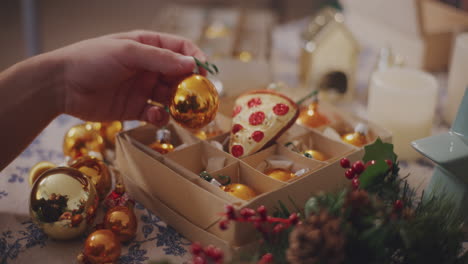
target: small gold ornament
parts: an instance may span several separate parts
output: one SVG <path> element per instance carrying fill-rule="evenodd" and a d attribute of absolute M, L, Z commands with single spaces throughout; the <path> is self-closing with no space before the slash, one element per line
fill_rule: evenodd
<path fill-rule="evenodd" d="M 81 172 L 75 169 L 67 167 L 56 167 L 45 172 L 34 182 L 30 196 L 30 214 L 33 220 L 49 237 L 60 240 L 72 239 L 80 235 L 88 229 L 93 223 L 95 216 L 95 212 L 99 201 L 93 184 L 88 177 Z"/>
<path fill-rule="evenodd" d="M 310 149 L 308 150 L 306 150 L 303 152 L 304 156 L 317 160 L 321 161 L 325 161 L 328 160 L 328 156 L 323 153 L 316 150 Z"/>
<path fill-rule="evenodd" d="M 32 186 L 37 178 L 43 173 L 48 170 L 56 167 L 57 165 L 54 164 L 54 163 L 46 161 L 42 161 L 37 163 L 30 169 L 29 174 L 29 184 Z"/>
<path fill-rule="evenodd" d="M 114 121 L 112 122 L 91 122 L 92 125 L 95 130 L 99 131 L 100 134 L 103 138 L 105 142 L 108 147 L 113 148 L 115 147 L 115 139 L 117 134 L 123 130 L 123 126 L 122 122 L 118 121 Z"/>
<path fill-rule="evenodd" d="M 83 254 L 85 260 L 93 264 L 115 263 L 119 258 L 121 254 L 121 246 L 120 242 L 117 237 L 112 231 L 105 229 L 100 229 L 90 234 L 85 241 Z"/>
<path fill-rule="evenodd" d="M 356 132 L 346 134 L 342 136 L 342 140 L 347 143 L 358 147 L 361 147 L 369 143 L 367 137 L 367 130 L 368 130 L 367 126 L 361 123 L 356 126 L 355 131 Z"/>
<path fill-rule="evenodd" d="M 94 129 L 93 125 L 89 123 L 74 126 L 68 130 L 64 137 L 63 150 L 65 156 L 69 156 L 71 159 L 75 159 L 81 156 L 85 155 L 89 155 L 93 152 L 97 153 L 102 156 L 104 152 L 105 147 L 104 140 L 100 133 Z"/>
<path fill-rule="evenodd" d="M 196 137 L 202 140 L 204 140 L 220 135 L 224 133 L 219 127 L 216 121 L 217 120 L 214 120 L 211 122 L 205 127 L 199 130 L 198 130 L 194 133 Z"/>
<path fill-rule="evenodd" d="M 294 173 L 289 170 L 281 168 L 272 168 L 274 169 L 269 169 L 264 172 L 264 174 L 268 175 L 268 176 L 277 180 L 286 182 L 295 177 Z"/>
<path fill-rule="evenodd" d="M 73 168 L 77 169 L 89 177 L 92 181 L 101 200 L 104 199 L 109 192 L 111 188 L 112 182 L 111 175 L 108 168 L 103 161 L 95 157 L 87 156 L 83 156 L 71 162 L 69 166 Z"/>
<path fill-rule="evenodd" d="M 134 211 L 128 207 L 124 206 L 117 206 L 108 210 L 105 216 L 104 221 L 104 227 L 112 231 L 118 237 L 121 242 L 127 242 L 131 240 L 135 236 L 137 229 L 137 220 Z"/>
<path fill-rule="evenodd" d="M 149 147 L 158 152 L 162 154 L 165 154 L 174 151 L 174 147 L 172 143 L 171 145 L 171 131 L 165 128 L 162 128 L 157 130 L 156 135 L 156 141 L 150 144 Z"/>
<path fill-rule="evenodd" d="M 169 108 L 171 115 L 177 123 L 186 128 L 191 129 L 199 129 L 207 125 L 215 118 L 219 103 L 217 90 L 213 84 L 204 76 L 198 74 L 194 74 L 187 77 L 178 84 L 177 86 Z"/>
<path fill-rule="evenodd" d="M 316 128 L 328 125 L 330 121 L 325 115 L 320 112 L 319 107 L 317 96 L 315 96 L 314 99 L 311 104 L 307 107 L 305 107 L 301 108 L 299 116 L 296 122 L 299 124 L 313 128 Z"/>
<path fill-rule="evenodd" d="M 238 183 L 233 183 L 225 186 L 221 186 L 220 188 L 231 195 L 232 195 L 240 199 L 247 200 L 249 200 L 257 196 L 256 192 L 252 189 L 246 185 Z"/>

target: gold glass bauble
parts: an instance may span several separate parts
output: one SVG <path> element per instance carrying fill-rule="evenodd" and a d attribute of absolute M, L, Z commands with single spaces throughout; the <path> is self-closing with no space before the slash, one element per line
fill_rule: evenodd
<path fill-rule="evenodd" d="M 330 120 L 323 114 L 319 111 L 319 106 L 318 101 L 314 101 L 307 107 L 305 107 L 301 108 L 299 116 L 296 122 L 299 124 L 313 128 L 316 128 L 324 126 L 329 124 Z"/>
<path fill-rule="evenodd" d="M 101 200 L 104 199 L 109 192 L 111 188 L 112 182 L 111 175 L 107 166 L 103 161 L 95 157 L 87 156 L 83 156 L 71 162 L 69 166 L 73 168 L 77 169 L 89 177 L 92 181 Z"/>
<path fill-rule="evenodd" d="M 65 156 L 71 157 L 71 159 L 75 159 L 81 156 L 90 154 L 90 152 L 94 152 L 98 153 L 102 155 L 104 151 L 105 147 L 104 140 L 98 131 L 94 129 L 93 125 L 89 123 L 74 126 L 68 130 L 64 137 L 63 150 Z"/>
<path fill-rule="evenodd" d="M 198 129 L 204 127 L 214 119 L 219 105 L 218 93 L 215 87 L 206 77 L 197 74 L 193 74 L 180 82 L 177 86 L 169 108 L 171 115 L 177 123 L 186 128 L 193 129 Z"/>
<path fill-rule="evenodd" d="M 289 170 L 281 168 L 272 168 L 274 169 L 269 169 L 264 172 L 264 173 L 270 177 L 280 181 L 284 181 L 285 182 L 295 177 L 294 173 Z"/>
<path fill-rule="evenodd" d="M 104 221 L 104 227 L 115 233 L 121 242 L 127 242 L 131 240 L 135 236 L 137 229 L 137 220 L 134 211 L 128 207 L 124 206 L 117 206 L 108 210 L 105 216 Z"/>
<path fill-rule="evenodd" d="M 246 185 L 238 183 L 233 183 L 225 186 L 221 186 L 221 189 L 230 194 L 238 198 L 245 200 L 249 200 L 257 196 L 256 192 L 251 188 Z"/>
<path fill-rule="evenodd" d="M 347 143 L 358 147 L 361 147 L 367 144 L 367 138 L 365 134 L 357 132 L 352 132 L 354 133 L 349 133 L 342 136 L 342 140 Z"/>
<path fill-rule="evenodd" d="M 108 147 L 113 148 L 115 147 L 115 139 L 118 133 L 122 131 L 123 130 L 123 126 L 122 122 L 118 121 L 115 121 L 111 122 L 92 122 L 93 127 L 98 131 L 103 138 L 105 142 Z"/>
<path fill-rule="evenodd" d="M 164 143 L 159 141 L 156 141 L 151 144 L 148 146 L 152 149 L 162 154 L 165 154 L 173 151 L 174 150 L 174 146 L 172 144 L 168 143 Z"/>
<path fill-rule="evenodd" d="M 32 186 L 37 178 L 43 173 L 48 170 L 54 168 L 58 166 L 53 163 L 48 161 L 42 161 L 37 163 L 32 167 L 31 168 L 29 172 L 29 184 Z"/>
<path fill-rule="evenodd" d="M 33 220 L 49 237 L 60 240 L 72 239 L 82 234 L 86 229 L 92 225 L 95 217 L 95 212 L 98 205 L 98 197 L 93 184 L 88 177 L 81 172 L 73 168 L 67 167 L 58 167 L 46 171 L 34 182 L 30 196 L 30 214 Z"/>
<path fill-rule="evenodd" d="M 321 161 L 325 161 L 329 159 L 328 158 L 327 155 L 319 151 L 311 149 L 307 150 L 306 149 L 303 153 L 304 155 L 309 156 L 313 159 Z"/>
<path fill-rule="evenodd" d="M 119 258 L 121 254 L 121 246 L 120 242 L 117 237 L 112 231 L 105 229 L 100 229 L 90 234 L 85 241 L 83 254 L 86 260 L 90 263 L 94 264 L 115 263 Z"/>

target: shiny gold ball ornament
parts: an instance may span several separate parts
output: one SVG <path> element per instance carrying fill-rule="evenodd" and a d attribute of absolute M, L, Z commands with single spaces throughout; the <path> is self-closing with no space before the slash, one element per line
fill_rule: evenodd
<path fill-rule="evenodd" d="M 67 167 L 58 167 L 45 171 L 34 183 L 30 195 L 30 214 L 33 221 L 51 238 L 61 240 L 71 239 L 77 237 L 87 230 L 93 223 L 95 216 L 95 209 L 98 205 L 98 197 L 93 184 L 90 179 L 81 172 L 73 168 Z"/>
<path fill-rule="evenodd" d="M 249 200 L 257 196 L 256 192 L 251 188 L 246 185 L 238 183 L 233 183 L 225 186 L 221 186 L 221 189 L 230 194 L 240 199 L 247 200 Z"/>
<path fill-rule="evenodd" d="M 272 178 L 277 180 L 286 182 L 295 177 L 294 173 L 292 171 L 282 168 L 273 168 L 265 171 L 264 174 L 265 174 Z"/>
<path fill-rule="evenodd" d="M 303 152 L 304 156 L 317 160 L 321 161 L 325 161 L 328 160 L 328 156 L 325 154 L 319 151 L 311 149 L 307 150 L 306 150 Z"/>
<path fill-rule="evenodd" d="M 58 166 L 53 163 L 48 161 L 42 161 L 37 163 L 32 167 L 31 168 L 29 172 L 29 184 L 32 186 L 37 178 L 43 173 L 48 170 L 54 168 Z"/>
<path fill-rule="evenodd" d="M 80 171 L 90 178 L 94 185 L 100 199 L 104 199 L 111 189 L 112 181 L 111 175 L 107 166 L 103 161 L 95 157 L 89 156 L 82 156 L 71 162 L 69 166 L 76 169 Z"/>
<path fill-rule="evenodd" d="M 324 115 L 319 109 L 319 105 L 317 97 L 314 97 L 314 99 L 310 105 L 306 107 L 301 108 L 299 116 L 296 122 L 299 124 L 309 127 L 314 128 L 316 128 L 328 125 L 330 121 L 327 116 Z"/>
<path fill-rule="evenodd" d="M 359 147 L 361 147 L 369 143 L 368 140 L 367 136 L 368 130 L 367 126 L 361 123 L 359 123 L 355 128 L 355 132 L 346 134 L 342 136 L 342 140 L 346 143 Z"/>
<path fill-rule="evenodd" d="M 115 141 L 117 134 L 123 130 L 123 123 L 119 121 L 113 121 L 111 122 L 91 122 L 92 125 L 94 129 L 98 131 L 108 147 L 113 148 L 115 147 Z"/>
<path fill-rule="evenodd" d="M 104 227 L 112 231 L 118 238 L 122 242 L 127 242 L 134 238 L 137 231 L 137 221 L 136 216 L 133 210 L 128 207 L 124 206 L 117 206 L 108 210 L 105 216 L 104 221 Z"/>
<path fill-rule="evenodd" d="M 186 128 L 191 129 L 199 129 L 210 123 L 215 118 L 219 103 L 218 94 L 214 85 L 204 76 L 197 74 L 192 74 L 181 81 L 177 86 L 169 108 L 170 114 L 177 123 Z"/>
<path fill-rule="evenodd" d="M 64 138 L 63 147 L 63 151 L 65 156 L 69 156 L 71 159 L 75 159 L 81 156 L 90 154 L 97 153 L 102 156 L 105 149 L 105 145 L 103 137 L 100 134 L 93 126 L 91 123 L 87 123 L 74 126 L 67 131 Z"/>
<path fill-rule="evenodd" d="M 100 229 L 90 234 L 85 241 L 83 254 L 85 259 L 90 263 L 94 264 L 115 263 L 119 258 L 121 254 L 121 246 L 120 242 L 117 237 L 112 231 L 105 229 Z"/>

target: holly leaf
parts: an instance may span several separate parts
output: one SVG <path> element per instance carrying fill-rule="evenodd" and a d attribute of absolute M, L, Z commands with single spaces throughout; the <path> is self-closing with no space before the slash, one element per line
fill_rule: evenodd
<path fill-rule="evenodd" d="M 376 183 L 381 182 L 382 178 L 384 177 L 386 173 L 389 169 L 388 165 L 384 160 L 380 159 L 375 161 L 377 162 L 376 163 L 366 168 L 364 172 L 359 176 L 360 186 L 361 188 L 365 189 L 370 186 L 374 185 Z"/>
<path fill-rule="evenodd" d="M 388 143 L 384 143 L 379 137 L 373 144 L 366 146 L 365 147 L 365 154 L 363 158 L 363 162 L 365 163 L 372 160 L 383 160 L 388 159 L 395 163 L 397 159 L 397 155 L 394 153 L 393 148 L 393 144 Z"/>

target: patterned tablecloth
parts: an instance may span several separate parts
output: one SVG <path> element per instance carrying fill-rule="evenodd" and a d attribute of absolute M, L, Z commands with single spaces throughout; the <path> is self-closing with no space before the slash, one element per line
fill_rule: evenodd
<path fill-rule="evenodd" d="M 60 242 L 49 239 L 32 223 L 29 214 L 28 198 L 30 190 L 28 182 L 28 172 L 31 166 L 40 161 L 51 161 L 58 164 L 63 162 L 64 158 L 61 150 L 63 136 L 70 127 L 83 121 L 62 114 L 55 120 L 31 143 L 29 147 L 6 168 L 0 172 L 0 263 L 29 263 L 33 262 L 46 263 L 75 263 L 77 254 L 82 250 L 85 237 L 71 241 Z M 149 260 L 169 259 L 176 263 L 185 263 L 189 261 L 190 257 L 188 249 L 190 242 L 138 203 L 135 208 L 138 221 L 138 232 L 136 238 L 131 242 L 124 246 L 120 263 L 125 264 L 145 263 Z M 274 44 L 282 59 L 281 68 L 275 68 L 275 78 L 294 84 L 294 80 L 298 50 L 297 45 L 297 33 L 302 23 L 295 23 L 276 29 L 275 36 L 281 35 Z M 369 48 L 364 48 L 361 54 L 358 72 L 358 98 L 353 104 L 345 106 L 360 114 L 365 115 L 364 101 L 370 72 L 375 64 L 376 52 Z M 411 172 L 410 183 L 415 187 L 424 187 L 432 171 L 432 164 L 423 159 L 413 162 L 402 162 L 402 173 Z M 439 133 L 447 129 L 437 116 L 434 126 L 434 133 Z M 445 86 L 445 75 L 439 74 L 440 86 Z M 443 99 L 443 92 L 441 92 L 441 102 Z M 133 125 L 127 123 L 127 128 Z"/>

